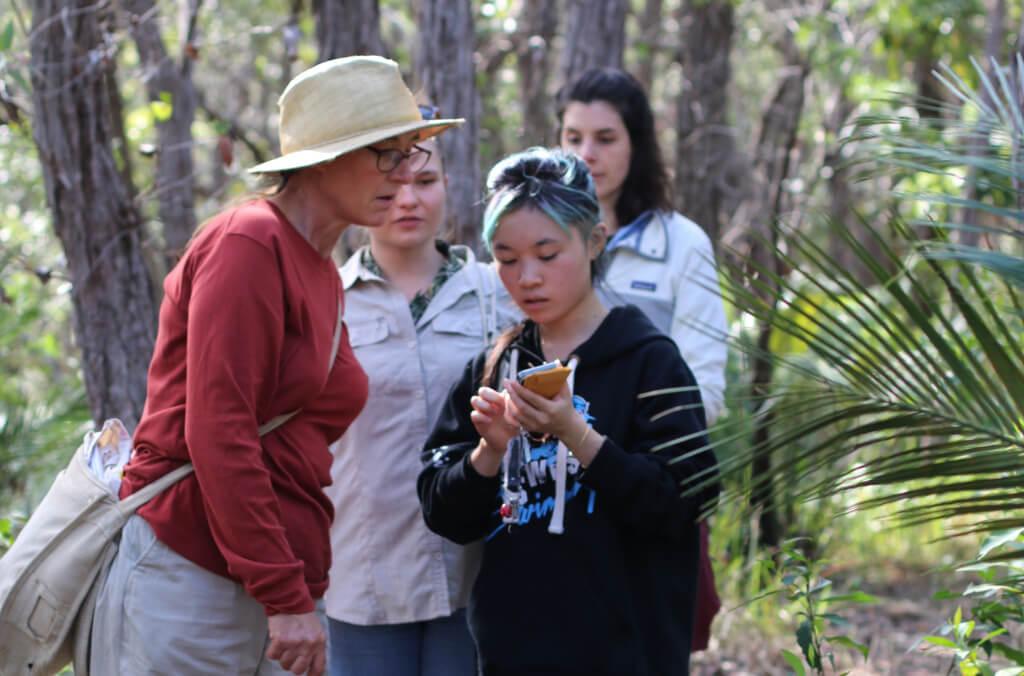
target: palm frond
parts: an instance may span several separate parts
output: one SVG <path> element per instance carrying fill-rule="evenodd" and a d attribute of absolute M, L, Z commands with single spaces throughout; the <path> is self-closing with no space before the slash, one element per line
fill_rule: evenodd
<path fill-rule="evenodd" d="M 948 242 L 939 244 L 929 244 L 925 250 L 926 256 L 938 260 L 944 260 L 957 261 L 986 268 L 996 273 L 1004 279 L 1018 287 L 1024 288 L 1024 261 L 1019 257 L 993 251 Z"/>
<path fill-rule="evenodd" d="M 42 496 L 25 494 L 25 489 L 38 481 L 44 481 L 43 489 L 48 484 L 57 468 L 65 464 L 91 423 L 87 398 L 80 388 L 56 396 L 46 404 L 30 409 L 20 405 L 0 405 L 0 466 L 3 478 L 0 482 L 0 494 L 6 500 L 18 496 L 31 503 Z"/>
<path fill-rule="evenodd" d="M 873 284 L 865 285 L 816 244 L 807 233 L 784 229 L 786 251 L 775 252 L 800 273 L 783 277 L 751 266 L 749 261 L 734 263 L 725 280 L 743 280 L 744 271 L 762 276 L 747 283 L 726 281 L 725 297 L 806 349 L 798 353 L 768 354 L 776 368 L 789 371 L 798 390 L 782 390 L 746 401 L 752 420 L 772 416 L 772 434 L 763 442 L 719 461 L 723 476 L 741 477 L 758 454 L 787 452 L 790 461 L 773 476 L 750 477 L 750 490 L 772 483 L 807 499 L 844 491 L 883 487 L 895 490 L 861 502 L 865 507 L 905 503 L 902 514 L 908 521 L 997 513 L 1024 527 L 1024 516 L 1004 515 L 987 496 L 1002 495 L 1024 483 L 1024 361 L 1017 336 L 1022 335 L 1022 317 L 1002 316 L 992 299 L 973 300 L 995 287 L 993 275 L 965 263 L 920 255 L 932 244 L 917 237 L 912 229 L 896 221 L 890 225 L 910 254 L 901 258 L 887 239 L 871 227 L 867 230 L 882 258 L 899 264 L 895 275 L 841 224 L 831 223 L 831 234 L 844 239 L 873 275 Z M 750 426 L 749 419 L 721 424 L 714 432 L 718 444 L 738 441 Z M 773 314 L 757 293 L 757 283 L 780 285 L 778 308 Z M 751 344 L 734 340 L 734 348 L 750 352 Z M 807 354 L 815 356 L 816 367 L 808 367 Z"/>
<path fill-rule="evenodd" d="M 883 226 L 861 221 L 857 233 L 841 223 L 825 223 L 829 236 L 839 239 L 869 274 L 865 282 L 804 231 L 780 226 L 776 244 L 762 240 L 786 274 L 735 254 L 723 260 L 726 299 L 755 324 L 768 325 L 787 351 L 764 346 L 742 335 L 731 339 L 732 348 L 749 358 L 770 361 L 774 372 L 786 374 L 785 385 L 764 394 L 729 398 L 731 407 L 746 413 L 728 417 L 712 431 L 716 447 L 732 448 L 718 463 L 723 477 L 739 479 L 722 499 L 737 500 L 769 487 L 808 500 L 845 492 L 858 496 L 854 509 L 898 505 L 897 517 L 908 524 L 951 519 L 959 533 L 1024 527 L 1024 346 L 1024 309 L 1017 292 L 1024 284 L 1024 212 L 1018 191 L 1024 182 L 1024 113 L 1007 69 L 994 64 L 990 75 L 976 62 L 977 90 L 948 67 L 937 75 L 958 101 L 955 106 L 935 101 L 935 119 L 920 120 L 894 115 L 863 116 L 850 140 L 860 151 L 853 161 L 865 173 L 890 173 L 898 179 L 893 197 L 917 210 L 898 209 Z M 998 249 L 954 243 L 948 234 L 960 230 L 1014 245 Z M 769 475 L 750 476 L 756 458 L 784 454 L 787 461 Z M 735 450 L 754 425 L 770 430 L 745 448 Z M 956 221 L 966 209 L 984 217 L 969 224 Z M 944 186 L 941 190 L 902 189 L 901 180 L 911 185 Z M 961 193 L 969 177 L 985 190 Z M 940 182 L 913 181 L 922 176 L 940 177 Z M 1017 57 L 1018 72 L 1024 72 L 1024 59 Z"/>
<path fill-rule="evenodd" d="M 980 197 L 947 192 L 895 191 L 895 198 L 940 210 L 922 217 L 895 212 L 882 226 L 861 219 L 857 232 L 839 222 L 827 222 L 828 235 L 842 242 L 868 273 L 866 281 L 805 231 L 779 225 L 776 238 L 754 237 L 772 254 L 770 262 L 759 262 L 734 251 L 723 259 L 724 297 L 740 311 L 743 325 L 772 327 L 772 346 L 739 332 L 728 339 L 734 350 L 750 360 L 766 360 L 774 373 L 786 373 L 786 385 L 768 392 L 729 394 L 730 415 L 712 430 L 713 447 L 719 454 L 718 472 L 726 481 L 721 502 L 746 500 L 765 491 L 787 492 L 792 500 L 816 500 L 845 492 L 857 496 L 850 510 L 896 505 L 895 518 L 907 525 L 950 520 L 956 535 L 1024 527 L 1024 345 L 1024 307 L 1016 290 L 1024 286 L 1024 259 L 1018 246 L 1024 239 L 1024 212 L 1018 191 L 1024 182 L 1024 118 L 1003 68 L 990 77 L 975 63 L 985 96 L 981 96 L 950 70 L 942 79 L 975 115 L 963 115 L 960 108 L 937 106 L 945 116 L 921 124 L 886 116 L 863 117 L 855 141 L 862 144 L 860 162 L 907 177 L 909 172 L 962 180 L 968 170 L 982 174 L 989 195 Z M 959 230 L 1015 243 L 1017 250 L 993 250 L 950 241 L 949 232 Z M 775 455 L 786 457 L 773 471 L 752 476 L 757 459 Z M 984 215 L 984 223 L 957 223 L 953 210 L 973 210 Z M 710 469 L 686 490 L 696 494 L 701 479 L 713 480 L 716 470 Z M 667 441 L 662 447 L 693 441 L 694 434 Z M 753 429 L 770 430 L 743 448 Z M 656 397 L 674 389 L 643 394 Z M 707 451 L 707 445 L 683 457 Z"/>

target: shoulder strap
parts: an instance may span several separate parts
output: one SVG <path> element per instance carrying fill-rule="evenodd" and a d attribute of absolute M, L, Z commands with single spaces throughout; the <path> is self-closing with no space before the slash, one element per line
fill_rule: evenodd
<path fill-rule="evenodd" d="M 193 472 L 193 465 L 188 463 L 173 470 L 123 500 L 119 504 L 119 509 L 126 514 L 131 514 L 168 488 Z"/>
<path fill-rule="evenodd" d="M 333 337 L 332 348 L 327 369 L 328 377 L 332 369 L 340 347 L 341 332 L 343 320 L 342 315 L 343 309 L 339 298 L 337 310 L 337 319 Z M 290 412 L 279 415 L 273 418 L 259 427 L 258 432 L 261 437 L 279 427 L 299 413 L 302 409 L 297 409 Z"/>
<path fill-rule="evenodd" d="M 122 511 L 132 513 L 157 495 L 192 473 L 194 467 L 190 462 L 175 469 L 131 495 L 120 503 Z M 337 305 L 337 318 L 333 336 L 331 352 L 327 367 L 329 376 L 335 362 L 340 347 L 343 319 L 343 308 L 339 297 Z M 298 409 L 276 416 L 258 428 L 258 435 L 262 437 L 279 427 L 299 413 L 302 409 Z"/>

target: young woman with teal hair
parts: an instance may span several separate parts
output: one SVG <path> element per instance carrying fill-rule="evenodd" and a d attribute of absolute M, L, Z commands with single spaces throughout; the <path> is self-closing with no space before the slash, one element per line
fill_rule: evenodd
<path fill-rule="evenodd" d="M 484 541 L 481 568 L 470 598 L 469 619 L 484 674 L 687 674 L 697 574 L 698 518 L 702 505 L 717 497 L 715 481 L 684 497 L 685 488 L 715 476 L 715 457 L 706 447 L 700 397 L 693 389 L 694 379 L 671 339 L 661 332 L 634 306 L 607 308 L 594 290 L 607 234 L 591 174 L 582 160 L 560 151 L 533 149 L 501 160 L 490 172 L 483 238 L 494 257 L 500 279 L 527 319 L 470 362 L 450 394 L 426 444 L 425 465 L 417 484 L 427 526 L 455 542 Z M 516 382 L 518 371 L 557 359 L 572 366 L 572 373 L 557 394 L 548 399 Z"/>

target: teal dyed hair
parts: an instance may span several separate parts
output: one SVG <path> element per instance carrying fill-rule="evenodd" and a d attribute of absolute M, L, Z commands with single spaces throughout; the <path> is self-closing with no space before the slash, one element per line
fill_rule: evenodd
<path fill-rule="evenodd" d="M 534 147 L 522 152 L 511 155 L 498 162 L 490 171 L 487 178 L 488 199 L 483 221 L 483 238 L 488 251 L 492 253 L 492 241 L 503 217 L 522 208 L 532 208 L 541 212 L 567 232 L 572 228 L 579 230 L 584 242 L 588 239 L 595 225 L 601 222 L 601 211 L 590 172 L 583 161 L 574 155 L 559 150 Z"/>

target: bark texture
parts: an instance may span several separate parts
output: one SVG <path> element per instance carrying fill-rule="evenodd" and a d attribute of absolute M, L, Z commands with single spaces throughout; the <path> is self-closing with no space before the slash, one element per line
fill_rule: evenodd
<path fill-rule="evenodd" d="M 562 54 L 560 69 L 563 83 L 570 83 L 585 70 L 594 67 L 622 67 L 625 42 L 625 21 L 628 5 L 625 0 L 568 0 L 566 7 L 565 41 Z"/>
<path fill-rule="evenodd" d="M 156 120 L 158 139 L 154 192 L 159 204 L 159 217 L 162 224 L 165 242 L 165 260 L 168 270 L 182 254 L 197 224 L 195 213 L 195 186 L 192 126 L 195 116 L 197 102 L 192 77 L 194 59 L 199 54 L 194 43 L 200 0 L 186 0 L 181 6 L 180 32 L 182 36 L 176 55 L 169 54 L 163 41 L 159 9 L 153 0 L 125 0 L 123 4 L 129 28 L 139 54 L 148 98 L 159 106 L 168 103 L 172 106 L 169 118 Z"/>
<path fill-rule="evenodd" d="M 147 370 L 155 337 L 157 306 L 140 244 L 142 219 L 134 204 L 134 189 L 124 166 L 127 148 L 119 106 L 120 97 L 115 75 L 116 44 L 108 6 L 88 0 L 33 0 L 30 44 L 33 99 L 36 115 L 32 129 L 42 166 L 48 205 L 67 260 L 70 277 L 75 336 L 82 355 L 82 369 L 94 421 L 117 416 L 132 428 L 138 421 L 144 402 Z"/>
<path fill-rule="evenodd" d="M 420 0 L 417 6 L 417 24 L 418 28 L 415 64 L 416 81 L 434 104 L 440 107 L 442 115 L 465 118 L 465 125 L 442 133 L 439 141 L 444 154 L 445 166 L 448 176 L 448 222 L 457 242 L 479 250 L 479 226 L 482 215 L 482 184 L 478 152 L 479 121 L 481 108 L 475 81 L 474 51 L 475 45 L 472 3 L 468 0 Z"/>
<path fill-rule="evenodd" d="M 556 142 L 555 135 L 553 100 L 548 90 L 553 52 L 552 43 L 557 29 L 558 17 L 557 3 L 553 0 L 537 0 L 523 3 L 519 21 L 523 36 L 517 47 L 517 62 L 519 78 L 520 97 L 523 108 L 523 127 L 521 135 L 524 147 L 535 145 L 551 146 Z"/>
<path fill-rule="evenodd" d="M 662 24 L 663 0 L 646 0 L 643 11 L 639 18 L 640 43 L 633 46 L 638 55 L 635 75 L 647 92 L 651 92 L 654 76 L 655 64 L 660 45 L 661 30 Z"/>
<path fill-rule="evenodd" d="M 319 61 L 359 54 L 387 55 L 381 35 L 380 26 L 380 10 L 378 0 L 313 0 L 313 10 L 317 18 L 316 29 Z"/>
<path fill-rule="evenodd" d="M 828 168 L 827 184 L 829 197 L 828 212 L 830 220 L 855 233 L 861 233 L 858 237 L 865 247 L 879 254 L 877 241 L 864 231 L 864 226 L 855 213 L 855 196 L 853 190 L 853 178 L 847 159 L 843 154 L 843 142 L 842 133 L 857 107 L 848 97 L 845 90 L 841 87 L 826 118 L 824 128 L 829 138 L 833 139 L 826 149 L 823 159 L 823 166 Z M 872 275 L 860 259 L 841 238 L 830 238 L 825 245 L 829 253 L 841 266 L 866 283 L 870 283 Z"/>
<path fill-rule="evenodd" d="M 713 243 L 717 245 L 721 232 L 724 206 L 736 202 L 739 190 L 730 168 L 735 159 L 735 140 L 727 119 L 727 93 L 731 72 L 729 57 L 734 33 L 734 14 L 731 0 L 686 0 L 680 9 L 679 22 L 683 35 L 677 57 L 683 67 L 683 81 L 677 105 L 677 134 L 674 189 L 680 211 L 705 229 Z"/>

